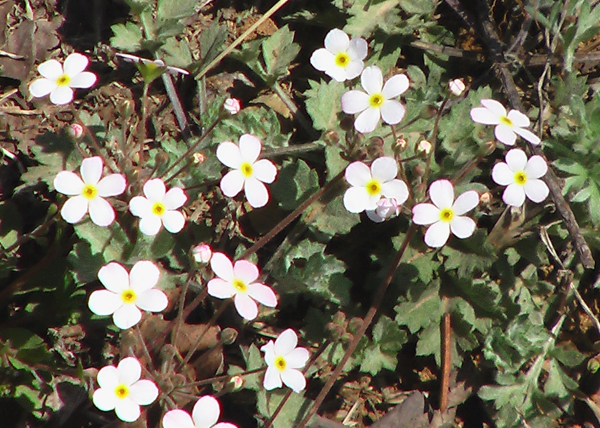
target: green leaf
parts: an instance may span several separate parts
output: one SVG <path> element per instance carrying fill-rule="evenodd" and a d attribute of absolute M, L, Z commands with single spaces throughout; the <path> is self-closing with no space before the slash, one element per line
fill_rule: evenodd
<path fill-rule="evenodd" d="M 339 129 L 339 120 L 338 116 L 341 112 L 341 107 L 340 100 L 342 95 L 345 91 L 344 85 L 332 79 L 326 83 L 324 81 L 316 82 L 312 80 L 309 81 L 310 89 L 305 91 L 306 101 L 306 108 L 313 121 L 313 125 L 315 129 L 326 131 L 327 130 Z"/>
<path fill-rule="evenodd" d="M 207 64 L 215 58 L 224 48 L 227 37 L 227 28 L 223 25 L 219 25 L 218 21 L 214 20 L 208 28 L 203 30 L 200 36 L 200 55 L 202 60 L 202 64 Z"/>
<path fill-rule="evenodd" d="M 277 417 L 273 420 L 273 428 L 287 428 L 297 426 L 308 411 L 312 407 L 313 401 L 293 392 L 286 402 Z M 257 409 L 260 415 L 267 419 L 271 417 L 286 395 L 286 391 L 279 390 L 267 391 L 263 388 L 257 393 Z"/>
<path fill-rule="evenodd" d="M 584 362 L 587 357 L 577 349 L 575 345 L 571 342 L 561 342 L 552 349 L 551 355 L 559 361 L 564 365 L 571 368 L 578 366 Z"/>
<path fill-rule="evenodd" d="M 407 326 L 412 334 L 432 324 L 437 326 L 441 319 L 443 312 L 442 303 L 439 294 L 439 283 L 436 281 L 430 284 L 421 294 L 412 295 L 416 293 L 412 288 L 408 297 L 408 301 L 398 304 L 394 309 L 397 314 L 395 318 L 396 323 Z"/>
<path fill-rule="evenodd" d="M 17 207 L 16 204 L 9 200 L 0 202 L 0 245 L 4 248 L 8 248 L 16 242 L 19 237 L 19 233 L 22 228 L 22 216 Z"/>
<path fill-rule="evenodd" d="M 279 205 L 282 209 L 291 211 L 311 195 L 319 189 L 318 175 L 315 170 L 311 169 L 302 159 L 296 159 L 291 162 L 285 162 L 278 174 L 277 180 L 269 187 L 274 198 L 279 201 Z"/>
<path fill-rule="evenodd" d="M 176 19 L 183 19 L 195 15 L 198 4 L 198 0 L 158 0 L 157 9 L 157 17 L 159 20 Z"/>
<path fill-rule="evenodd" d="M 290 64 L 296 57 L 300 50 L 300 46 L 293 42 L 294 36 L 294 32 L 290 31 L 287 24 L 268 38 L 263 41 L 262 48 L 263 60 L 264 58 L 267 84 L 269 85 L 274 81 L 286 75 Z"/>
<path fill-rule="evenodd" d="M 122 24 L 116 24 L 110 27 L 114 34 L 114 36 L 110 38 L 110 43 L 113 48 L 129 52 L 134 52 L 141 49 L 142 33 L 141 29 L 136 24 L 129 22 Z"/>

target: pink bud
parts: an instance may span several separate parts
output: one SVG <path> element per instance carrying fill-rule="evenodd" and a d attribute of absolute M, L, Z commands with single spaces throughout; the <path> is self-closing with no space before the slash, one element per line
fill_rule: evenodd
<path fill-rule="evenodd" d="M 84 133 L 84 129 L 82 125 L 76 123 L 69 125 L 68 131 L 69 135 L 75 139 L 79 139 L 83 134 Z"/>
<path fill-rule="evenodd" d="M 431 152 L 432 148 L 432 146 L 430 142 L 426 140 L 423 140 L 418 143 L 417 148 L 417 152 L 420 153 L 427 155 Z"/>
<path fill-rule="evenodd" d="M 488 192 L 483 192 L 485 193 L 481 194 L 480 199 L 481 203 L 485 204 L 489 204 L 492 198 L 492 195 Z"/>
<path fill-rule="evenodd" d="M 228 98 L 224 103 L 224 108 L 232 115 L 234 115 L 238 113 L 241 109 L 241 104 L 239 100 L 234 98 Z"/>
<path fill-rule="evenodd" d="M 456 96 L 460 96 L 464 92 L 466 87 L 463 79 L 454 79 L 449 82 L 449 89 L 452 94 Z"/>
<path fill-rule="evenodd" d="M 193 248 L 192 252 L 194 258 L 197 263 L 204 265 L 208 264 L 212 256 L 212 250 L 210 246 L 206 244 L 199 244 Z"/>

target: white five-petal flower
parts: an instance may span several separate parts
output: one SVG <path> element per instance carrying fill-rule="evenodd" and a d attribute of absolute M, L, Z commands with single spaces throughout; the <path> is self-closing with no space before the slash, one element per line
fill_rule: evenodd
<path fill-rule="evenodd" d="M 161 179 L 157 178 L 146 182 L 143 187 L 144 196 L 137 196 L 131 199 L 129 206 L 130 212 L 134 215 L 141 218 L 139 228 L 146 235 L 154 236 L 160 231 L 162 224 L 170 233 L 178 233 L 183 228 L 185 221 L 183 214 L 177 210 L 187 201 L 187 197 L 183 190 L 178 187 L 174 187 L 167 191 L 164 183 Z"/>
<path fill-rule="evenodd" d="M 409 81 L 407 76 L 403 74 L 393 76 L 384 84 L 381 70 L 376 66 L 369 66 L 364 69 L 361 75 L 361 84 L 366 93 L 358 90 L 352 90 L 343 94 L 341 98 L 342 110 L 348 114 L 360 113 L 354 123 L 355 129 L 362 133 L 368 133 L 374 131 L 381 117 L 385 123 L 392 125 L 399 123 L 404 116 L 406 110 L 403 104 L 393 99 L 406 91 L 409 87 Z"/>
<path fill-rule="evenodd" d="M 221 412 L 219 403 L 217 399 L 211 396 L 202 396 L 196 403 L 193 408 L 191 417 L 188 412 L 178 409 L 168 411 L 163 417 L 162 422 L 164 428 L 238 428 L 234 424 L 223 422 L 217 423 Z"/>
<path fill-rule="evenodd" d="M 444 245 L 447 241 L 451 232 L 460 239 L 466 238 L 472 235 L 476 226 L 475 222 L 470 218 L 463 215 L 477 206 L 479 202 L 479 197 L 477 191 L 468 191 L 463 193 L 455 201 L 454 196 L 454 188 L 451 182 L 447 180 L 437 180 L 430 185 L 429 192 L 430 198 L 433 203 L 421 203 L 413 207 L 413 222 L 419 225 L 431 225 L 427 230 L 425 236 L 425 242 L 428 246 L 436 248 Z"/>
<path fill-rule="evenodd" d="M 71 196 L 62 207 L 61 212 L 62 217 L 69 223 L 78 223 L 88 211 L 91 219 L 95 224 L 102 227 L 110 225 L 115 220 L 115 211 L 108 201 L 103 198 L 119 195 L 125 191 L 126 185 L 125 177 L 120 174 L 111 174 L 101 179 L 103 168 L 103 160 L 99 157 L 91 157 L 83 160 L 80 168 L 81 178 L 73 172 L 65 171 L 58 173 L 53 182 L 55 189 L 59 192 Z"/>
<path fill-rule="evenodd" d="M 72 53 L 66 59 L 64 63 L 64 68 L 59 61 L 52 59 L 43 63 L 38 66 L 38 70 L 42 78 L 36 79 L 30 84 L 29 89 L 31 95 L 37 98 L 50 94 L 50 101 L 54 104 L 59 105 L 63 105 L 72 101 L 73 97 L 73 88 L 89 88 L 96 82 L 97 78 L 94 73 L 84 71 L 89 62 L 87 57 L 78 53 Z"/>
<path fill-rule="evenodd" d="M 253 320 L 258 315 L 258 308 L 255 300 L 268 307 L 275 307 L 277 304 L 277 299 L 275 294 L 271 288 L 262 283 L 254 282 L 259 276 L 259 270 L 254 264 L 246 260 L 238 260 L 233 265 L 231 261 L 225 254 L 217 252 L 213 254 L 210 260 L 211 267 L 217 278 L 211 279 L 208 283 L 208 293 L 212 296 L 221 299 L 234 298 L 234 304 L 240 316 L 247 320 Z"/>
<path fill-rule="evenodd" d="M 109 411 L 114 410 L 118 418 L 126 422 L 132 422 L 138 419 L 141 413 L 140 405 L 148 405 L 155 401 L 160 391 L 152 380 L 140 380 L 141 374 L 141 366 L 137 359 L 131 357 L 127 357 L 120 361 L 117 367 L 111 365 L 103 367 L 98 373 L 97 380 L 100 388 L 94 391 L 93 396 L 93 401 L 96 407 L 103 411 Z"/>
<path fill-rule="evenodd" d="M 158 313 L 167 307 L 168 301 L 166 294 L 161 290 L 154 288 L 158 281 L 160 274 L 158 267 L 150 261 L 141 260 L 137 262 L 132 268 L 130 273 L 122 266 L 116 262 L 112 262 L 102 267 L 98 273 L 99 280 L 105 286 L 107 290 L 96 290 L 90 296 L 88 303 L 90 310 L 94 313 L 102 316 L 113 315 L 114 324 L 121 329 L 127 329 L 138 323 L 142 315 L 140 309 Z"/>
<path fill-rule="evenodd" d="M 309 358 L 309 353 L 307 349 L 302 347 L 297 347 L 298 338 L 293 329 L 287 329 L 279 335 L 275 342 L 271 340 L 260 349 L 264 354 L 265 361 L 268 366 L 264 377 L 263 386 L 268 390 L 282 387 L 282 383 L 291 388 L 294 392 L 298 393 L 306 387 L 306 380 L 303 374 L 299 369 L 304 367 Z"/>
<path fill-rule="evenodd" d="M 345 192 L 343 200 L 344 205 L 349 212 L 355 213 L 359 213 L 365 210 L 370 211 L 374 211 L 378 208 L 377 204 L 382 197 L 395 199 L 397 204 L 403 204 L 407 199 L 409 194 L 407 186 L 402 180 L 396 179 L 398 168 L 396 161 L 390 157 L 381 157 L 372 162 L 371 167 L 359 161 L 353 162 L 346 168 L 345 177 L 348 182 L 352 187 Z"/>
<path fill-rule="evenodd" d="M 519 149 L 512 149 L 506 153 L 505 157 L 506 163 L 502 162 L 498 163 L 493 167 L 492 174 L 492 178 L 498 185 L 507 186 L 503 194 L 503 201 L 508 205 L 519 207 L 524 204 L 526 196 L 532 201 L 538 203 L 544 200 L 549 195 L 549 190 L 547 186 L 540 178 L 546 174 L 547 170 L 547 164 L 541 156 L 535 155 L 528 159 L 525 153 Z"/>
<path fill-rule="evenodd" d="M 337 29 L 332 29 L 326 36 L 324 44 L 325 48 L 318 49 L 311 55 L 310 62 L 317 70 L 322 71 L 335 80 L 341 82 L 357 77 L 363 69 L 363 61 L 367 54 L 367 42 L 361 38 L 354 38 L 350 40 L 347 34 L 341 30 Z"/>
<path fill-rule="evenodd" d="M 532 144 L 536 145 L 540 144 L 540 138 L 526 128 L 530 126 L 530 121 L 528 117 L 522 113 L 516 110 L 511 110 L 508 113 L 503 105 L 497 101 L 490 99 L 483 99 L 480 101 L 483 106 L 474 108 L 470 111 L 470 115 L 473 121 L 479 123 L 487 125 L 496 125 L 494 132 L 496 137 L 501 143 L 511 146 L 515 144 L 517 134 L 528 141 Z"/>
<path fill-rule="evenodd" d="M 249 204 L 254 208 L 259 208 L 265 206 L 269 199 L 269 193 L 264 183 L 272 183 L 275 179 L 277 172 L 275 165 L 267 159 L 258 160 L 262 147 L 260 140 L 256 136 L 245 134 L 239 138 L 239 145 L 229 141 L 220 143 L 217 149 L 216 154 L 219 161 L 228 167 L 233 168 L 221 179 L 220 187 L 224 195 L 234 198 L 243 188 Z"/>

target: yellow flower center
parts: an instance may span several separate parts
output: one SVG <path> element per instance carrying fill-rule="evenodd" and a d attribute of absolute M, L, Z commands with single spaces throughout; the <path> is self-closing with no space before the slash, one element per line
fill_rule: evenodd
<path fill-rule="evenodd" d="M 526 184 L 527 180 L 527 176 L 525 172 L 523 171 L 519 171 L 514 174 L 514 182 L 517 184 L 522 186 Z"/>
<path fill-rule="evenodd" d="M 115 388 L 114 392 L 117 398 L 122 399 L 128 397 L 129 393 L 130 392 L 128 387 L 124 384 L 120 384 Z"/>
<path fill-rule="evenodd" d="M 253 167 L 250 163 L 246 162 L 242 163 L 240 170 L 244 176 L 244 177 L 248 178 L 252 176 L 253 174 Z"/>
<path fill-rule="evenodd" d="M 371 179 L 366 185 L 365 187 L 367 192 L 370 196 L 373 196 L 381 194 L 382 188 L 381 190 L 381 185 L 379 181 L 374 179 Z"/>
<path fill-rule="evenodd" d="M 370 107 L 375 108 L 380 108 L 383 103 L 385 99 L 381 93 L 374 93 L 376 94 L 372 94 L 369 98 L 369 103 Z"/>
<path fill-rule="evenodd" d="M 95 186 L 90 184 L 86 184 L 83 189 L 82 192 L 82 196 L 89 200 L 96 198 L 98 191 L 96 187 Z"/>
<path fill-rule="evenodd" d="M 513 126 L 513 122 L 507 117 L 505 116 L 501 116 L 500 119 L 499 118 L 501 124 L 511 127 Z"/>
<path fill-rule="evenodd" d="M 335 57 L 335 64 L 339 67 L 345 68 L 349 63 L 350 59 L 347 53 L 343 52 L 339 52 Z"/>
<path fill-rule="evenodd" d="M 454 213 L 452 209 L 450 208 L 445 208 L 440 210 L 439 217 L 441 221 L 446 222 L 451 222 L 454 217 Z"/>
<path fill-rule="evenodd" d="M 124 303 L 129 304 L 133 303 L 137 300 L 137 296 L 134 290 L 132 289 L 125 289 L 121 294 L 121 298 Z"/>
<path fill-rule="evenodd" d="M 160 217 L 165 213 L 166 209 L 163 203 L 159 202 L 155 202 L 153 205 L 151 210 L 153 214 L 158 216 Z"/>
<path fill-rule="evenodd" d="M 234 279 L 232 283 L 232 284 L 237 291 L 242 292 L 246 292 L 248 287 L 247 286 L 245 282 L 238 279 Z"/>
<path fill-rule="evenodd" d="M 70 76 L 63 74 L 56 79 L 56 83 L 59 87 L 62 86 L 68 86 L 71 80 Z"/>
<path fill-rule="evenodd" d="M 283 371 L 286 369 L 286 362 L 284 358 L 280 356 L 279 356 L 275 358 L 274 365 L 278 370 Z"/>

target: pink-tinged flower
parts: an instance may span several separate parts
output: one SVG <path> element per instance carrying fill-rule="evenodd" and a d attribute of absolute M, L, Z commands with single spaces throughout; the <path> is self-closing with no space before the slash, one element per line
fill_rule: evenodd
<path fill-rule="evenodd" d="M 78 223 L 88 211 L 92 222 L 99 226 L 104 227 L 109 225 L 115 220 L 115 210 L 105 198 L 122 194 L 126 187 L 126 181 L 124 176 L 120 174 L 111 174 L 101 179 L 103 168 L 103 160 L 99 157 L 91 157 L 83 160 L 80 168 L 81 178 L 75 173 L 68 171 L 59 172 L 53 182 L 55 189 L 59 192 L 72 197 L 66 201 L 61 210 L 61 216 L 69 223 Z"/>
<path fill-rule="evenodd" d="M 258 314 L 258 308 L 256 301 L 268 307 L 275 307 L 277 304 L 277 299 L 275 294 L 271 288 L 261 283 L 255 282 L 259 276 L 259 270 L 254 264 L 246 260 L 238 260 L 233 265 L 231 261 L 225 254 L 217 252 L 213 254 L 210 263 L 213 271 L 217 277 L 212 279 L 208 282 L 208 293 L 212 296 L 221 299 L 233 298 L 235 306 L 240 316 L 247 320 L 253 320 Z"/>
<path fill-rule="evenodd" d="M 83 126 L 77 123 L 73 123 L 66 129 L 70 136 L 71 136 L 75 139 L 79 139 L 83 136 L 84 130 Z"/>
<path fill-rule="evenodd" d="M 169 411 L 163 416 L 162 423 L 164 428 L 238 428 L 234 424 L 223 422 L 217 423 L 220 416 L 220 405 L 217 399 L 211 396 L 202 396 L 196 403 L 193 408 L 191 417 L 188 412 L 178 409 Z"/>
<path fill-rule="evenodd" d="M 407 186 L 402 180 L 396 179 L 398 168 L 396 161 L 390 157 L 381 157 L 372 162 L 370 167 L 359 161 L 353 162 L 346 168 L 345 175 L 346 180 L 351 186 L 344 194 L 343 202 L 346 209 L 350 212 L 355 213 L 359 213 L 365 210 L 369 211 L 373 211 L 377 209 L 377 204 L 382 197 L 395 199 L 397 204 L 403 204 L 407 199 L 409 194 Z"/>
<path fill-rule="evenodd" d="M 357 77 L 363 69 L 363 61 L 367 54 L 367 42 L 361 38 L 354 38 L 350 40 L 347 34 L 341 30 L 337 29 L 332 29 L 326 36 L 324 44 L 325 48 L 318 49 L 311 55 L 310 62 L 317 70 L 322 71 L 335 80 L 341 82 Z"/>
<path fill-rule="evenodd" d="M 430 185 L 429 192 L 430 198 L 433 203 L 425 203 L 417 204 L 413 209 L 413 222 L 419 225 L 430 225 L 425 234 L 425 242 L 428 246 L 436 248 L 444 245 L 447 241 L 451 232 L 460 239 L 466 238 L 472 235 L 476 226 L 475 222 L 470 218 L 463 215 L 477 206 L 479 202 L 479 197 L 476 191 L 468 191 L 463 193 L 455 201 L 454 196 L 454 188 L 451 182 L 447 180 L 437 180 Z"/>
<path fill-rule="evenodd" d="M 357 131 L 363 133 L 373 132 L 381 118 L 386 123 L 392 125 L 399 123 L 405 115 L 406 110 L 403 104 L 394 99 L 406 91 L 409 87 L 409 81 L 407 76 L 403 74 L 393 76 L 384 84 L 381 70 L 376 66 L 365 67 L 361 75 L 361 85 L 366 92 L 358 90 L 352 90 L 343 94 L 341 100 L 342 110 L 348 114 L 360 113 L 354 122 L 354 126 Z"/>
<path fill-rule="evenodd" d="M 298 338 L 293 329 L 287 329 L 279 335 L 275 342 L 271 340 L 261 348 L 265 361 L 268 366 L 264 377 L 263 386 L 268 390 L 279 388 L 284 384 L 297 393 L 303 390 L 306 386 L 306 380 L 301 370 L 305 365 L 309 358 L 309 353 L 307 349 L 302 347 L 297 347 Z"/>
<path fill-rule="evenodd" d="M 532 144 L 536 145 L 540 144 L 540 138 L 525 128 L 530 126 L 530 119 L 522 113 L 516 110 L 511 110 L 508 114 L 504 106 L 500 103 L 491 99 L 483 99 L 480 101 L 483 107 L 473 108 L 470 113 L 472 120 L 475 122 L 487 125 L 496 125 L 494 132 L 496 137 L 501 143 L 511 146 L 515 144 L 517 134 L 528 141 Z"/>
<path fill-rule="evenodd" d="M 400 212 L 400 205 L 395 198 L 389 198 L 383 197 L 376 203 L 377 207 L 373 210 L 366 210 L 366 214 L 368 218 L 377 223 L 380 223 L 390 218 L 398 216 Z"/>
<path fill-rule="evenodd" d="M 105 286 L 106 290 L 96 290 L 90 296 L 88 303 L 90 310 L 97 315 L 106 316 L 112 314 L 114 323 L 119 329 L 127 329 L 138 323 L 141 319 L 141 309 L 153 312 L 160 312 L 168 306 L 168 299 L 165 293 L 158 289 L 154 288 L 158 282 L 160 274 L 158 267 L 150 261 L 138 261 L 132 268 L 130 273 L 122 266 L 116 262 L 112 262 L 102 267 L 98 273 L 99 280 Z"/>
<path fill-rule="evenodd" d="M 182 213 L 177 210 L 183 206 L 187 200 L 187 196 L 181 188 L 177 187 L 173 187 L 167 193 L 165 183 L 161 179 L 157 178 L 146 182 L 143 187 L 144 196 L 137 196 L 131 199 L 129 206 L 130 212 L 134 215 L 141 218 L 139 226 L 141 231 L 146 235 L 154 236 L 158 233 L 163 225 L 170 233 L 177 233 L 182 230 L 185 223 L 185 219 Z"/>
<path fill-rule="evenodd" d="M 449 82 L 448 87 L 450 92 L 455 96 L 459 96 L 463 94 L 466 88 L 466 86 L 463 79 L 457 78 L 459 79 L 454 79 Z"/>
<path fill-rule="evenodd" d="M 210 246 L 206 244 L 200 244 L 195 246 L 192 251 L 194 259 L 198 264 L 204 265 L 208 264 L 212 256 L 212 250 Z"/>
<path fill-rule="evenodd" d="M 262 147 L 260 140 L 256 136 L 245 134 L 239 138 L 239 145 L 228 141 L 219 144 L 216 154 L 220 162 L 232 169 L 221 179 L 220 188 L 225 196 L 234 197 L 243 189 L 250 205 L 254 208 L 259 208 L 265 206 L 269 199 L 269 193 L 264 183 L 273 183 L 277 174 L 277 170 L 274 164 L 266 159 L 258 160 Z"/>
<path fill-rule="evenodd" d="M 37 98 L 43 97 L 50 94 L 50 100 L 53 104 L 60 105 L 68 104 L 73 98 L 73 88 L 90 88 L 96 82 L 97 78 L 94 73 L 84 71 L 89 62 L 88 58 L 78 53 L 72 53 L 66 59 L 64 63 L 64 69 L 62 64 L 54 59 L 46 61 L 38 66 L 38 70 L 42 78 L 36 79 L 30 84 L 29 89 L 31 95 Z"/>
<path fill-rule="evenodd" d="M 97 380 L 100 388 L 94 391 L 93 396 L 94 405 L 99 409 L 103 411 L 109 411 L 114 410 L 118 418 L 126 422 L 132 422 L 138 419 L 141 413 L 140 405 L 148 405 L 155 401 L 160 391 L 152 380 L 140 380 L 141 374 L 141 366 L 137 359 L 131 357 L 127 357 L 120 361 L 117 367 L 111 365 L 103 367 L 98 373 Z"/>
<path fill-rule="evenodd" d="M 235 98 L 229 98 L 225 100 L 224 105 L 225 110 L 229 112 L 229 114 L 234 115 L 238 113 L 241 109 L 241 104 L 239 100 Z"/>
<path fill-rule="evenodd" d="M 541 156 L 535 155 L 528 159 L 525 153 L 519 149 L 512 149 L 506 153 L 505 157 L 506 163 L 502 162 L 496 164 L 493 168 L 492 173 L 492 177 L 495 182 L 500 185 L 507 186 L 502 196 L 503 200 L 507 205 L 516 206 L 522 206 L 526 197 L 532 201 L 538 203 L 543 201 L 549 195 L 549 190 L 547 186 L 540 178 L 546 174 L 547 170 L 547 164 Z"/>

